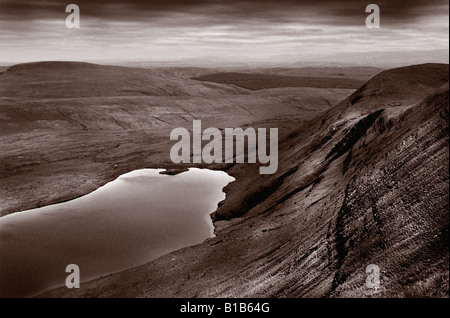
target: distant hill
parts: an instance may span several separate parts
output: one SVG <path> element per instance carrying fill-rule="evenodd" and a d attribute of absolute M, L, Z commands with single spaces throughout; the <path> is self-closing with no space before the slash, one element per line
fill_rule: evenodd
<path fill-rule="evenodd" d="M 317 52 L 313 55 L 301 52 L 260 57 L 250 56 L 221 55 L 220 57 L 210 55 L 174 60 L 159 60 L 135 59 L 131 61 L 126 59 L 116 60 L 96 60 L 92 62 L 103 64 L 109 64 L 148 68 L 161 67 L 184 67 L 229 68 L 247 69 L 254 68 L 266 68 L 283 67 L 287 68 L 318 67 L 342 67 L 369 66 L 379 68 L 389 68 L 407 66 L 428 63 L 449 63 L 449 48 L 445 49 L 432 49 L 397 51 L 374 51 L 364 52 L 346 51 L 342 52 L 328 51 Z"/>
<path fill-rule="evenodd" d="M 318 79 L 309 77 L 302 80 L 302 88 L 285 87 L 277 81 L 277 72 L 295 73 L 303 71 L 294 69 L 272 70 L 258 70 L 265 78 L 275 78 L 276 87 L 269 91 L 253 91 L 232 85 L 198 81 L 190 78 L 215 73 L 216 69 L 187 68 L 183 67 L 144 69 L 76 62 L 38 62 L 13 65 L 0 75 L 0 129 L 0 135 L 44 129 L 54 129 L 62 132 L 81 130 L 93 131 L 116 129 L 151 129 L 183 124 L 191 120 L 199 118 L 205 121 L 217 121 L 217 117 L 222 117 L 221 123 L 228 121 L 236 125 L 274 116 L 297 116 L 303 121 L 339 102 L 345 96 L 358 87 L 346 88 L 345 82 L 352 81 L 358 84 L 360 76 L 368 77 L 375 74 L 374 69 L 317 69 Z M 321 81 L 333 76 L 334 85 L 343 87 L 331 89 L 322 88 Z M 249 85 L 258 85 L 258 78 L 253 81 L 246 80 Z M 314 69 L 305 70 L 305 74 L 314 74 Z M 342 74 L 346 73 L 345 79 L 335 73 Z M 294 76 L 290 83 L 299 79 Z"/>
<path fill-rule="evenodd" d="M 89 63 L 73 62 L 38 62 L 15 65 L 10 67 L 0 76 L 0 95 L 6 97 L 60 98 L 83 97 L 130 96 L 166 96 L 189 95 L 177 83 L 168 79 L 163 79 L 150 71 L 116 66 L 103 66 Z"/>

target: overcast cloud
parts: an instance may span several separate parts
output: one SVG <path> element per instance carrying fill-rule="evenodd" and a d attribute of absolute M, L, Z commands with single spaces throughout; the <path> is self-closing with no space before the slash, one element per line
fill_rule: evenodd
<path fill-rule="evenodd" d="M 0 0 L 0 62 L 18 62 L 42 60 L 144 59 L 153 60 L 172 60 L 204 56 L 227 57 L 234 56 L 237 60 L 273 58 L 288 55 L 297 55 L 302 58 L 311 59 L 322 55 L 345 52 L 396 51 L 409 51 L 429 49 L 448 49 L 448 1 L 435 0 L 423 1 L 419 0 L 407 1 L 390 0 L 374 1 L 381 8 L 381 29 L 369 29 L 365 28 L 365 6 L 371 2 L 352 0 L 337 1 L 321 0 L 291 1 L 287 0 L 267 1 L 171 0 L 142 1 L 134 0 L 123 1 L 115 0 L 75 0 L 81 11 L 81 29 L 67 29 L 65 25 L 67 1 L 57 0 L 32 1 Z"/>

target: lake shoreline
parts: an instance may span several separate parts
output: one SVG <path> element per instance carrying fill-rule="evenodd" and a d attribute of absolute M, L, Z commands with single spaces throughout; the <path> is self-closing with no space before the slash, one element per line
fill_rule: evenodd
<path fill-rule="evenodd" d="M 181 174 L 181 168 L 176 175 L 160 173 L 168 170 L 156 169 L 137 169 L 121 175 L 113 181 L 82 197 L 62 203 L 8 215 L 0 220 L 2 228 L 0 235 L 4 236 L 6 245 L 1 246 L 2 253 L 10 256 L 8 261 L 2 263 L 2 271 L 6 274 L 1 285 L 4 284 L 3 297 L 8 297 L 11 287 L 12 297 L 33 297 L 60 286 L 66 276 L 59 269 L 69 264 L 79 264 L 84 270 L 83 283 L 146 264 L 155 259 L 185 247 L 195 246 L 215 236 L 215 229 L 211 215 L 226 197 L 223 188 L 236 179 L 222 171 L 189 167 L 186 174 Z M 39 273 L 49 272 L 46 274 L 28 277 L 30 271 L 16 270 L 24 266 L 32 268 Z M 25 251 L 17 255 L 13 251 Z M 55 273 L 61 272 L 56 276 L 50 273 Z"/>
<path fill-rule="evenodd" d="M 153 164 L 148 166 L 136 167 L 130 163 L 128 170 L 126 167 L 115 167 L 112 171 L 114 172 L 104 175 L 90 187 L 86 188 L 84 187 L 68 188 L 61 190 L 62 194 L 56 199 L 45 200 L 45 198 L 39 198 L 36 200 L 45 204 L 32 204 L 30 205 L 26 203 L 17 204 L 17 208 L 10 208 L 5 210 L 0 213 L 0 219 L 5 216 L 10 214 L 19 213 L 26 210 L 30 210 L 56 204 L 68 202 L 86 195 L 117 179 L 122 175 L 136 170 L 149 169 L 164 169 L 166 170 L 159 173 L 163 175 L 177 175 L 187 171 L 191 168 L 207 169 L 212 170 L 220 170 L 226 172 L 234 165 L 215 164 L 210 165 L 202 164 L 168 164 L 165 163 L 161 164 Z M 53 187 L 61 187 L 58 183 L 50 185 Z M 235 178 L 235 176 L 229 175 Z"/>

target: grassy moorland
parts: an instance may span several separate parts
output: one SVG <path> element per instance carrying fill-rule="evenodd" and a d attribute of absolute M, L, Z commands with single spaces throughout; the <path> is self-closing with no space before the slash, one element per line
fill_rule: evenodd
<path fill-rule="evenodd" d="M 79 290 L 55 289 L 40 296 L 47 297 L 448 297 L 449 284 L 448 215 L 449 190 L 448 185 L 448 64 L 423 64 L 379 72 L 363 85 L 351 89 L 302 87 L 280 87 L 262 90 L 250 90 L 231 84 L 199 81 L 203 75 L 223 73 L 223 70 L 193 69 L 162 69 L 140 70 L 120 68 L 118 72 L 140 73 L 120 76 L 120 83 L 112 82 L 115 92 L 95 82 L 111 77 L 110 69 L 96 66 L 95 77 L 85 88 L 82 80 L 86 70 L 72 71 L 72 80 L 60 70 L 40 79 L 42 64 L 37 68 L 20 66 L 0 76 L 0 91 L 4 93 L 0 105 L 1 138 L 0 205 L 3 214 L 51 203 L 86 193 L 124 172 L 143 167 L 174 167 L 169 158 L 171 144 L 167 138 L 172 127 L 191 127 L 193 119 L 197 118 L 214 127 L 279 127 L 279 169 L 274 175 L 259 175 L 259 164 L 235 164 L 208 166 L 225 170 L 237 179 L 225 188 L 227 196 L 213 215 L 216 236 L 199 245 L 182 249 L 161 257 L 145 265 L 84 283 Z M 373 263 L 380 267 L 381 289 L 376 293 L 365 287 L 365 267 Z M 339 76 L 361 80 L 361 69 L 331 70 L 329 76 L 322 68 L 320 75 L 327 78 Z M 249 73 L 302 76 L 301 70 L 242 70 Z M 72 83 L 48 93 L 55 81 L 66 80 Z M 21 83 L 20 77 L 28 82 L 25 93 L 13 87 Z M 71 90 L 71 98 L 64 98 L 66 91 Z M 150 89 L 145 83 L 156 83 Z M 74 94 L 80 84 L 80 95 Z"/>

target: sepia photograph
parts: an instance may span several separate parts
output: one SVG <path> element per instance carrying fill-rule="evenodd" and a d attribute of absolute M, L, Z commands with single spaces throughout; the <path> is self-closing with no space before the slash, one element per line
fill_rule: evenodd
<path fill-rule="evenodd" d="M 0 298 L 120 298 L 173 299 L 169 309 L 175 313 L 277 313 L 276 300 L 355 298 L 449 299 L 449 0 L 341 0 L 71 0 L 0 0 Z"/>

